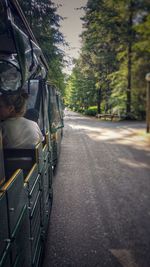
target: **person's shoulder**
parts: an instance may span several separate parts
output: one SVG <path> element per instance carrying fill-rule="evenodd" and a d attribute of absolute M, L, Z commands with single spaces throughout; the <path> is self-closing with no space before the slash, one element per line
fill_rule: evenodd
<path fill-rule="evenodd" d="M 31 120 L 24 117 L 19 117 L 19 120 L 27 123 L 31 123 L 32 121 Z"/>
<path fill-rule="evenodd" d="M 21 121 L 28 125 L 38 126 L 38 124 L 34 121 L 31 120 L 24 117 L 21 117 Z"/>
<path fill-rule="evenodd" d="M 1 121 L 0 124 L 3 126 L 8 125 L 12 123 L 12 119 L 8 118 L 8 119 Z"/>
<path fill-rule="evenodd" d="M 14 121 L 12 124 L 12 120 L 6 119 L 8 120 L 1 121 L 0 124 L 0 128 L 4 131 L 8 131 L 9 133 L 9 131 L 12 127 L 14 125 Z"/>

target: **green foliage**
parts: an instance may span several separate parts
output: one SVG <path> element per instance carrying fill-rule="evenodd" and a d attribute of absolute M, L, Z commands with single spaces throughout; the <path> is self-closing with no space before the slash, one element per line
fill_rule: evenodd
<path fill-rule="evenodd" d="M 140 118 L 145 116 L 145 92 L 146 88 L 145 75 L 150 69 L 150 14 L 150 2 L 146 0 L 142 0 L 138 1 L 134 0 L 97 0 L 95 1 L 89 0 L 85 8 L 85 16 L 82 18 L 84 30 L 81 36 L 82 40 L 82 48 L 79 60 L 77 60 L 66 89 L 66 96 L 68 93 L 68 103 L 75 104 L 79 108 L 88 110 L 89 106 L 97 105 L 102 112 L 116 112 L 121 114 L 129 112 Z"/>
<path fill-rule="evenodd" d="M 97 106 L 92 106 L 90 107 L 86 110 L 84 112 L 85 115 L 96 116 L 97 112 Z"/>
<path fill-rule="evenodd" d="M 95 92 L 94 88 L 95 84 L 92 78 L 92 77 L 86 75 L 86 72 L 84 72 L 82 67 L 82 63 L 81 59 L 80 59 L 76 61 L 76 65 L 72 72 L 67 82 L 66 89 L 65 103 L 70 105 L 72 106 L 76 106 L 76 107 L 81 109 L 82 110 L 86 108 L 88 108 L 88 106 L 95 103 Z"/>

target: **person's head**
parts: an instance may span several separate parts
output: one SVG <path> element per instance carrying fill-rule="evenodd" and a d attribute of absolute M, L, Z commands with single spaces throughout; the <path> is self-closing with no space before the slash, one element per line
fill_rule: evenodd
<path fill-rule="evenodd" d="M 0 120 L 4 120 L 8 118 L 15 117 L 23 116 L 26 110 L 26 101 L 28 97 L 28 94 L 24 91 L 22 89 L 22 91 L 18 93 L 13 95 L 3 94 L 0 95 Z"/>
<path fill-rule="evenodd" d="M 34 121 L 38 123 L 39 115 L 39 113 L 37 109 L 33 108 L 29 109 L 28 109 L 24 115 L 24 117 L 30 120 Z"/>

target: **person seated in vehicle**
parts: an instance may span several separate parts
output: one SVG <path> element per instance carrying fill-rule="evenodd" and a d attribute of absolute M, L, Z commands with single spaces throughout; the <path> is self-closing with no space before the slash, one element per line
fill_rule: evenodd
<path fill-rule="evenodd" d="M 39 114 L 38 110 L 34 108 L 31 108 L 27 110 L 26 111 L 24 115 L 24 117 L 30 120 L 34 121 L 38 123 L 39 118 Z"/>
<path fill-rule="evenodd" d="M 3 94 L 0 95 L 0 119 L 1 121 L 0 126 L 2 130 L 3 140 L 3 144 L 4 148 L 33 148 L 38 142 L 42 142 L 44 138 L 40 129 L 37 123 L 36 122 L 23 117 L 25 113 L 26 109 L 26 102 L 28 98 L 28 94 L 24 91 L 22 89 L 22 91 L 13 95 Z"/>

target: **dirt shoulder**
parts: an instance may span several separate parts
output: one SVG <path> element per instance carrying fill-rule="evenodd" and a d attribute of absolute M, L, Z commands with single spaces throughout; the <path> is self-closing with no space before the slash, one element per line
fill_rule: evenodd
<path fill-rule="evenodd" d="M 146 130 L 142 129 L 132 129 L 130 128 L 127 130 L 128 132 L 126 136 L 129 138 L 127 139 L 131 141 L 129 142 L 135 142 L 137 146 L 143 147 L 148 150 L 150 150 L 150 133 L 146 133 Z"/>

